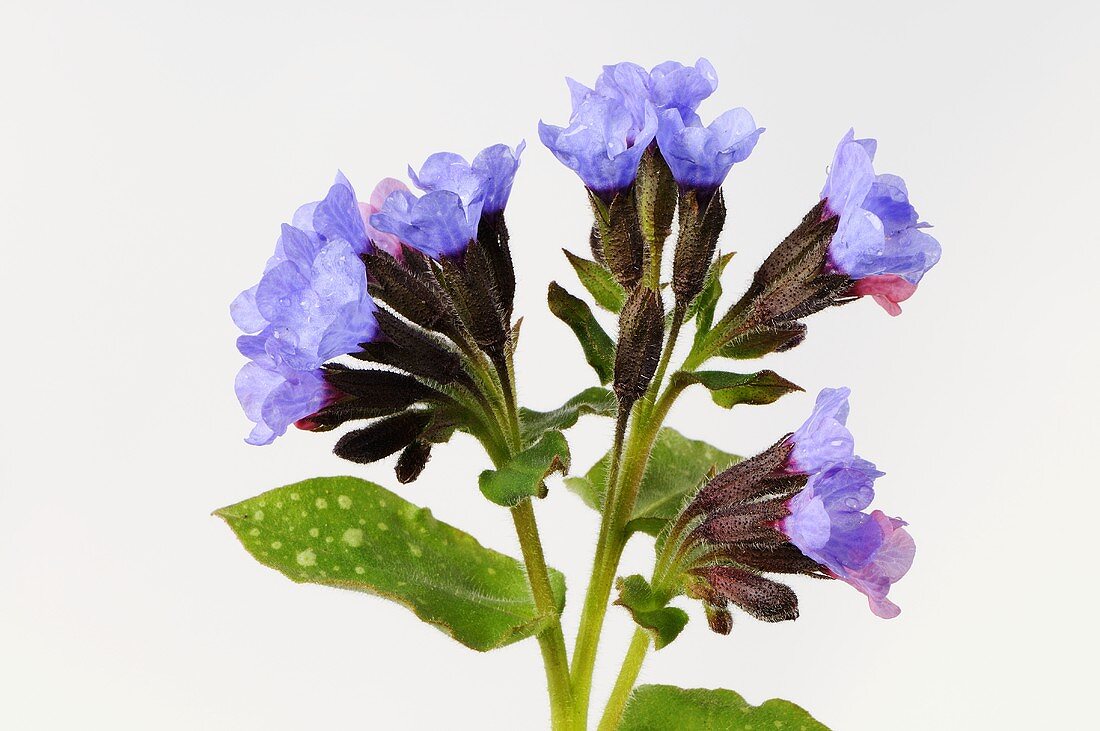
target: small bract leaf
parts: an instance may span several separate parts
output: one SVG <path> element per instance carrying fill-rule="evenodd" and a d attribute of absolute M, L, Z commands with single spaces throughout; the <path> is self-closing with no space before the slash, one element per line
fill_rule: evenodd
<path fill-rule="evenodd" d="M 718 371 L 678 372 L 675 377 L 685 383 L 698 383 L 710 390 L 713 401 L 718 405 L 728 409 L 739 404 L 761 405 L 772 403 L 786 394 L 803 389 L 770 370 L 763 370 L 753 374 L 741 374 Z"/>
<path fill-rule="evenodd" d="M 653 638 L 655 650 L 659 650 L 671 643 L 685 627 L 689 619 L 687 613 L 678 608 L 667 606 L 667 598 L 656 596 L 649 584 L 640 574 L 618 579 L 617 585 L 621 595 L 614 603 L 627 609 L 636 623 L 650 632 Z"/>
<path fill-rule="evenodd" d="M 597 322 L 588 305 L 583 301 L 569 293 L 555 282 L 550 282 L 548 294 L 548 302 L 551 312 L 569 326 L 576 336 L 582 348 L 587 362 L 596 372 L 601 384 L 610 383 L 613 373 L 615 354 L 615 345 L 610 337 Z"/>
<path fill-rule="evenodd" d="M 554 471 L 567 472 L 569 465 L 569 448 L 564 436 L 559 431 L 549 431 L 532 446 L 520 452 L 497 470 L 484 470 L 479 477 L 479 487 L 487 499 L 505 507 L 513 507 L 525 499 L 536 496 L 543 497 L 546 492 L 542 481 Z"/>
<path fill-rule="evenodd" d="M 376 484 L 352 477 L 312 478 L 270 491 L 218 511 L 253 557 L 298 583 L 312 583 L 376 594 L 404 605 L 421 618 L 473 650 L 486 651 L 538 634 L 553 618 L 536 611 L 521 562 L 480 545 L 472 536 L 434 518 L 428 509 L 418 507 Z M 559 613 L 564 605 L 565 586 L 562 574 L 551 569 L 551 580 Z"/>
<path fill-rule="evenodd" d="M 575 255 L 567 250 L 563 249 L 564 253 L 576 272 L 579 280 L 592 296 L 598 305 L 608 311 L 614 313 L 620 312 L 628 294 L 615 279 L 609 270 L 596 262 Z"/>
<path fill-rule="evenodd" d="M 617 409 L 617 401 L 613 393 L 607 389 L 599 387 L 590 387 L 570 399 L 561 406 L 551 411 L 541 412 L 525 408 L 519 410 L 523 442 L 527 445 L 534 443 L 547 431 L 556 430 L 562 431 L 575 425 L 580 417 L 587 414 L 606 416 L 614 416 Z"/>
<path fill-rule="evenodd" d="M 684 689 L 668 685 L 641 685 L 631 695 L 618 731 L 653 731 L 669 729 L 680 731 L 766 731 L 829 731 L 827 727 L 814 719 L 806 710 L 786 700 L 771 699 L 758 706 L 749 705 L 743 697 L 733 691 L 722 689 Z"/>
<path fill-rule="evenodd" d="M 627 529 L 657 535 L 667 523 L 678 515 L 686 500 L 693 495 L 711 469 L 719 471 L 742 459 L 701 441 L 689 439 L 671 428 L 662 428 L 657 437 L 638 492 L 638 498 Z M 605 454 L 584 476 L 567 478 L 564 484 L 594 510 L 601 510 L 606 486 L 609 455 Z"/>

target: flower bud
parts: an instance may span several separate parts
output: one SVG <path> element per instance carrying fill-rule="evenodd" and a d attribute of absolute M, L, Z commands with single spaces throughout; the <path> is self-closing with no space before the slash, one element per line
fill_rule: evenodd
<path fill-rule="evenodd" d="M 390 408 L 401 409 L 418 402 L 431 399 L 437 392 L 408 375 L 391 371 L 371 369 L 353 369 L 337 364 L 330 364 L 323 369 L 326 381 L 338 391 L 349 396 L 365 399 L 382 408 Z"/>
<path fill-rule="evenodd" d="M 485 250 L 478 241 L 471 241 L 463 255 L 455 258 L 444 258 L 441 262 L 443 277 L 457 312 L 462 323 L 478 345 L 491 354 L 501 352 L 509 334 L 508 322 L 502 309 L 500 295 L 496 287 L 493 269 Z"/>
<path fill-rule="evenodd" d="M 660 294 L 643 285 L 635 288 L 628 298 L 620 315 L 620 328 L 615 357 L 613 388 L 620 403 L 620 409 L 629 410 L 633 403 L 645 393 L 654 375 L 660 359 L 664 333 L 664 309 Z"/>
<path fill-rule="evenodd" d="M 384 458 L 408 446 L 422 434 L 428 426 L 432 417 L 432 412 L 427 410 L 409 410 L 344 435 L 338 440 L 334 448 L 334 453 L 339 457 L 361 464 L 368 464 Z"/>
<path fill-rule="evenodd" d="M 726 216 L 724 197 L 720 189 L 708 195 L 693 189 L 682 189 L 679 202 L 679 233 L 674 255 L 672 287 L 676 300 L 676 307 L 685 310 L 702 289 Z"/>
<path fill-rule="evenodd" d="M 720 608 L 726 601 L 734 604 L 758 620 L 769 622 L 793 620 L 798 617 L 798 598 L 788 586 L 772 581 L 754 573 L 731 566 L 720 565 L 703 568 L 692 572 L 707 583 L 717 597 L 725 601 L 717 604 Z M 719 622 L 717 628 L 711 618 L 712 612 L 708 611 L 708 620 L 716 632 L 727 634 L 730 623 Z M 721 619 L 720 613 L 715 619 Z"/>
<path fill-rule="evenodd" d="M 373 419 L 398 413 L 416 403 L 444 398 L 441 394 L 408 375 L 389 371 L 354 369 L 338 364 L 327 364 L 322 371 L 327 390 L 332 396 L 326 406 L 315 413 L 294 423 L 299 428 L 312 431 L 328 431 L 350 421 Z"/>
<path fill-rule="evenodd" d="M 709 627 L 713 632 L 723 635 L 728 635 L 732 631 L 733 623 L 732 615 L 726 606 L 722 606 L 708 602 L 704 602 L 704 608 Z"/>
<path fill-rule="evenodd" d="M 499 300 L 498 304 L 502 312 L 505 322 L 510 321 L 513 311 L 515 288 L 515 274 L 509 246 L 509 234 L 502 212 L 492 215 L 484 215 L 479 223 L 478 240 L 491 265 L 495 289 Z"/>
<path fill-rule="evenodd" d="M 422 439 L 417 439 L 407 446 L 401 453 L 395 466 L 395 475 L 400 483 L 407 484 L 416 480 L 424 469 L 431 456 L 431 443 Z"/>
<path fill-rule="evenodd" d="M 457 354 L 442 341 L 407 323 L 383 309 L 379 309 L 375 314 L 382 337 L 361 346 L 361 351 L 351 355 L 358 359 L 388 365 L 401 369 L 415 376 L 429 379 L 443 385 L 448 385 L 457 381 L 468 382 L 469 378 L 463 369 L 461 360 Z"/>
<path fill-rule="evenodd" d="M 800 223 L 769 255 L 758 269 L 749 288 L 723 319 L 726 329 L 719 352 L 721 356 L 741 359 L 754 358 L 773 352 L 781 352 L 795 347 L 805 338 L 806 326 L 798 320 L 828 307 L 854 301 L 849 291 L 853 283 L 849 278 L 828 269 L 828 248 L 837 226 L 836 216 L 821 217 L 826 210 L 820 202 L 806 214 Z"/>
<path fill-rule="evenodd" d="M 371 282 L 370 289 L 373 296 L 392 307 L 396 312 L 412 322 L 429 330 L 452 336 L 461 330 L 454 308 L 448 297 L 431 275 L 427 260 L 415 251 L 407 250 L 402 264 L 384 252 L 375 252 L 364 257 Z"/>

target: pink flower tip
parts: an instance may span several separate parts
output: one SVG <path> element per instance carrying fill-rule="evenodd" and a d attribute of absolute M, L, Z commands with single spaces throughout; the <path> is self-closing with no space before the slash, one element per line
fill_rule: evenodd
<path fill-rule="evenodd" d="M 898 303 L 907 300 L 917 290 L 917 285 L 911 283 L 899 276 L 891 274 L 873 275 L 857 280 L 852 288 L 852 293 L 858 296 L 870 296 L 892 316 L 898 316 L 902 311 Z"/>

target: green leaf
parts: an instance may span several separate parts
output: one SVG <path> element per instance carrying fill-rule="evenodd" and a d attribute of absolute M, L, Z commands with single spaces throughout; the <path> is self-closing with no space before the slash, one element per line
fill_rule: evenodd
<path fill-rule="evenodd" d="M 578 256 L 563 248 L 564 253 L 577 274 L 579 280 L 592 296 L 598 305 L 612 313 L 620 312 L 625 302 L 627 295 L 626 291 L 615 279 L 609 270 L 596 262 Z"/>
<path fill-rule="evenodd" d="M 554 281 L 549 284 L 548 302 L 551 312 L 569 326 L 576 336 L 583 350 L 587 362 L 596 372 L 602 385 L 609 383 L 613 375 L 615 346 L 612 340 L 599 324 L 586 303 L 570 294 Z"/>
<path fill-rule="evenodd" d="M 682 382 L 690 384 L 698 383 L 710 390 L 713 401 L 718 405 L 728 409 L 739 404 L 761 405 L 772 403 L 787 393 L 805 390 L 770 370 L 763 370 L 756 373 L 744 374 L 716 371 L 678 372 L 674 377 Z"/>
<path fill-rule="evenodd" d="M 687 613 L 678 608 L 667 606 L 668 598 L 656 596 L 649 583 L 640 575 L 633 575 L 618 579 L 617 586 L 620 592 L 619 597 L 614 603 L 627 609 L 637 624 L 650 631 L 653 637 L 655 649 L 659 650 L 671 643 L 685 627 L 689 619 Z"/>
<path fill-rule="evenodd" d="M 642 685 L 633 690 L 618 731 L 665 731 L 672 729 L 683 731 L 828 731 L 827 727 L 814 719 L 800 706 L 785 700 L 771 699 L 758 706 L 749 705 L 743 697 L 733 691 L 722 689 L 684 689 L 667 685 Z"/>
<path fill-rule="evenodd" d="M 549 431 L 533 445 L 515 455 L 497 470 L 484 470 L 479 477 L 479 486 L 484 496 L 492 502 L 505 507 L 514 507 L 523 500 L 535 496 L 544 497 L 547 492 L 543 483 L 547 476 L 556 471 L 564 473 L 568 470 L 570 458 L 568 444 L 560 431 Z"/>
<path fill-rule="evenodd" d="M 540 412 L 522 407 L 519 412 L 522 436 L 524 444 L 531 444 L 548 431 L 568 429 L 576 424 L 580 416 L 591 414 L 603 416 L 614 416 L 617 409 L 617 400 L 610 390 L 595 386 L 584 390 L 553 411 Z"/>
<path fill-rule="evenodd" d="M 480 545 L 472 536 L 434 518 L 429 510 L 415 506 L 377 484 L 351 477 L 312 478 L 273 490 L 217 511 L 253 557 L 298 583 L 314 583 L 375 594 L 400 603 L 424 620 L 473 650 L 486 651 L 538 634 L 553 618 L 536 611 L 521 562 Z M 558 611 L 564 607 L 565 581 L 560 572 L 550 570 Z"/>
<path fill-rule="evenodd" d="M 626 527 L 628 531 L 641 531 L 657 536 L 665 524 L 679 513 L 685 502 L 694 493 L 711 470 L 719 471 L 742 459 L 704 442 L 687 438 L 671 428 L 662 428 L 657 437 L 639 489 L 638 497 L 632 516 Z M 602 510 L 610 456 L 606 454 L 582 477 L 570 477 L 565 480 L 566 486 L 578 495 L 594 510 Z"/>

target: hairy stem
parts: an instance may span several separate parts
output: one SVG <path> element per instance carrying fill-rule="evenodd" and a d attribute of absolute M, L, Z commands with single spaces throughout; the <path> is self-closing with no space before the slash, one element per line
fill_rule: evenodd
<path fill-rule="evenodd" d="M 677 303 L 673 315 L 668 337 L 656 371 L 645 398 L 647 403 L 654 403 L 658 392 L 661 387 L 685 317 L 685 308 Z"/>
<path fill-rule="evenodd" d="M 619 727 L 626 705 L 639 674 L 650 644 L 650 635 L 647 631 L 639 627 L 635 631 L 601 720 L 598 727 L 598 731 L 614 731 Z"/>
<path fill-rule="evenodd" d="M 555 602 L 531 500 L 527 499 L 511 510 L 536 607 L 541 614 L 552 617 L 552 621 L 537 637 L 545 668 L 551 707 L 551 724 L 554 731 L 568 731 L 573 728 L 571 686 L 566 648 L 557 607 Z"/>
<path fill-rule="evenodd" d="M 571 666 L 577 727 L 581 729 L 586 728 L 592 675 L 594 668 L 596 650 L 601 632 L 606 603 L 622 549 L 622 542 L 616 542 L 611 534 L 612 524 L 608 517 L 612 514 L 628 419 L 630 412 L 621 408 L 618 414 L 604 499 L 604 507 L 593 567 L 574 649 L 573 661 Z"/>
<path fill-rule="evenodd" d="M 529 585 L 536 608 L 540 614 L 550 618 L 546 628 L 536 636 L 543 659 L 551 710 L 551 726 L 554 731 L 573 731 L 572 693 L 567 652 L 558 609 L 555 602 L 543 549 L 532 504 L 528 498 L 510 510 L 520 545 Z M 473 369 L 480 371 L 482 383 L 487 386 L 492 385 L 494 401 L 504 404 L 504 424 L 497 424 L 504 432 L 502 441 L 488 440 L 482 442 L 497 468 L 523 448 L 521 438 L 510 357 L 504 367 L 497 369 L 500 380 L 499 387 L 488 372 L 483 359 L 476 359 Z"/>
<path fill-rule="evenodd" d="M 635 506 L 640 485 L 658 432 L 673 403 L 686 385 L 673 378 L 668 387 L 643 414 L 641 405 L 637 407 L 615 483 L 610 485 L 605 500 L 593 569 L 586 595 L 571 668 L 574 694 L 575 721 L 578 729 L 586 728 L 592 678 L 599 641 L 614 579 L 628 534 L 626 527 Z M 672 345 L 666 348 L 670 354 Z"/>

